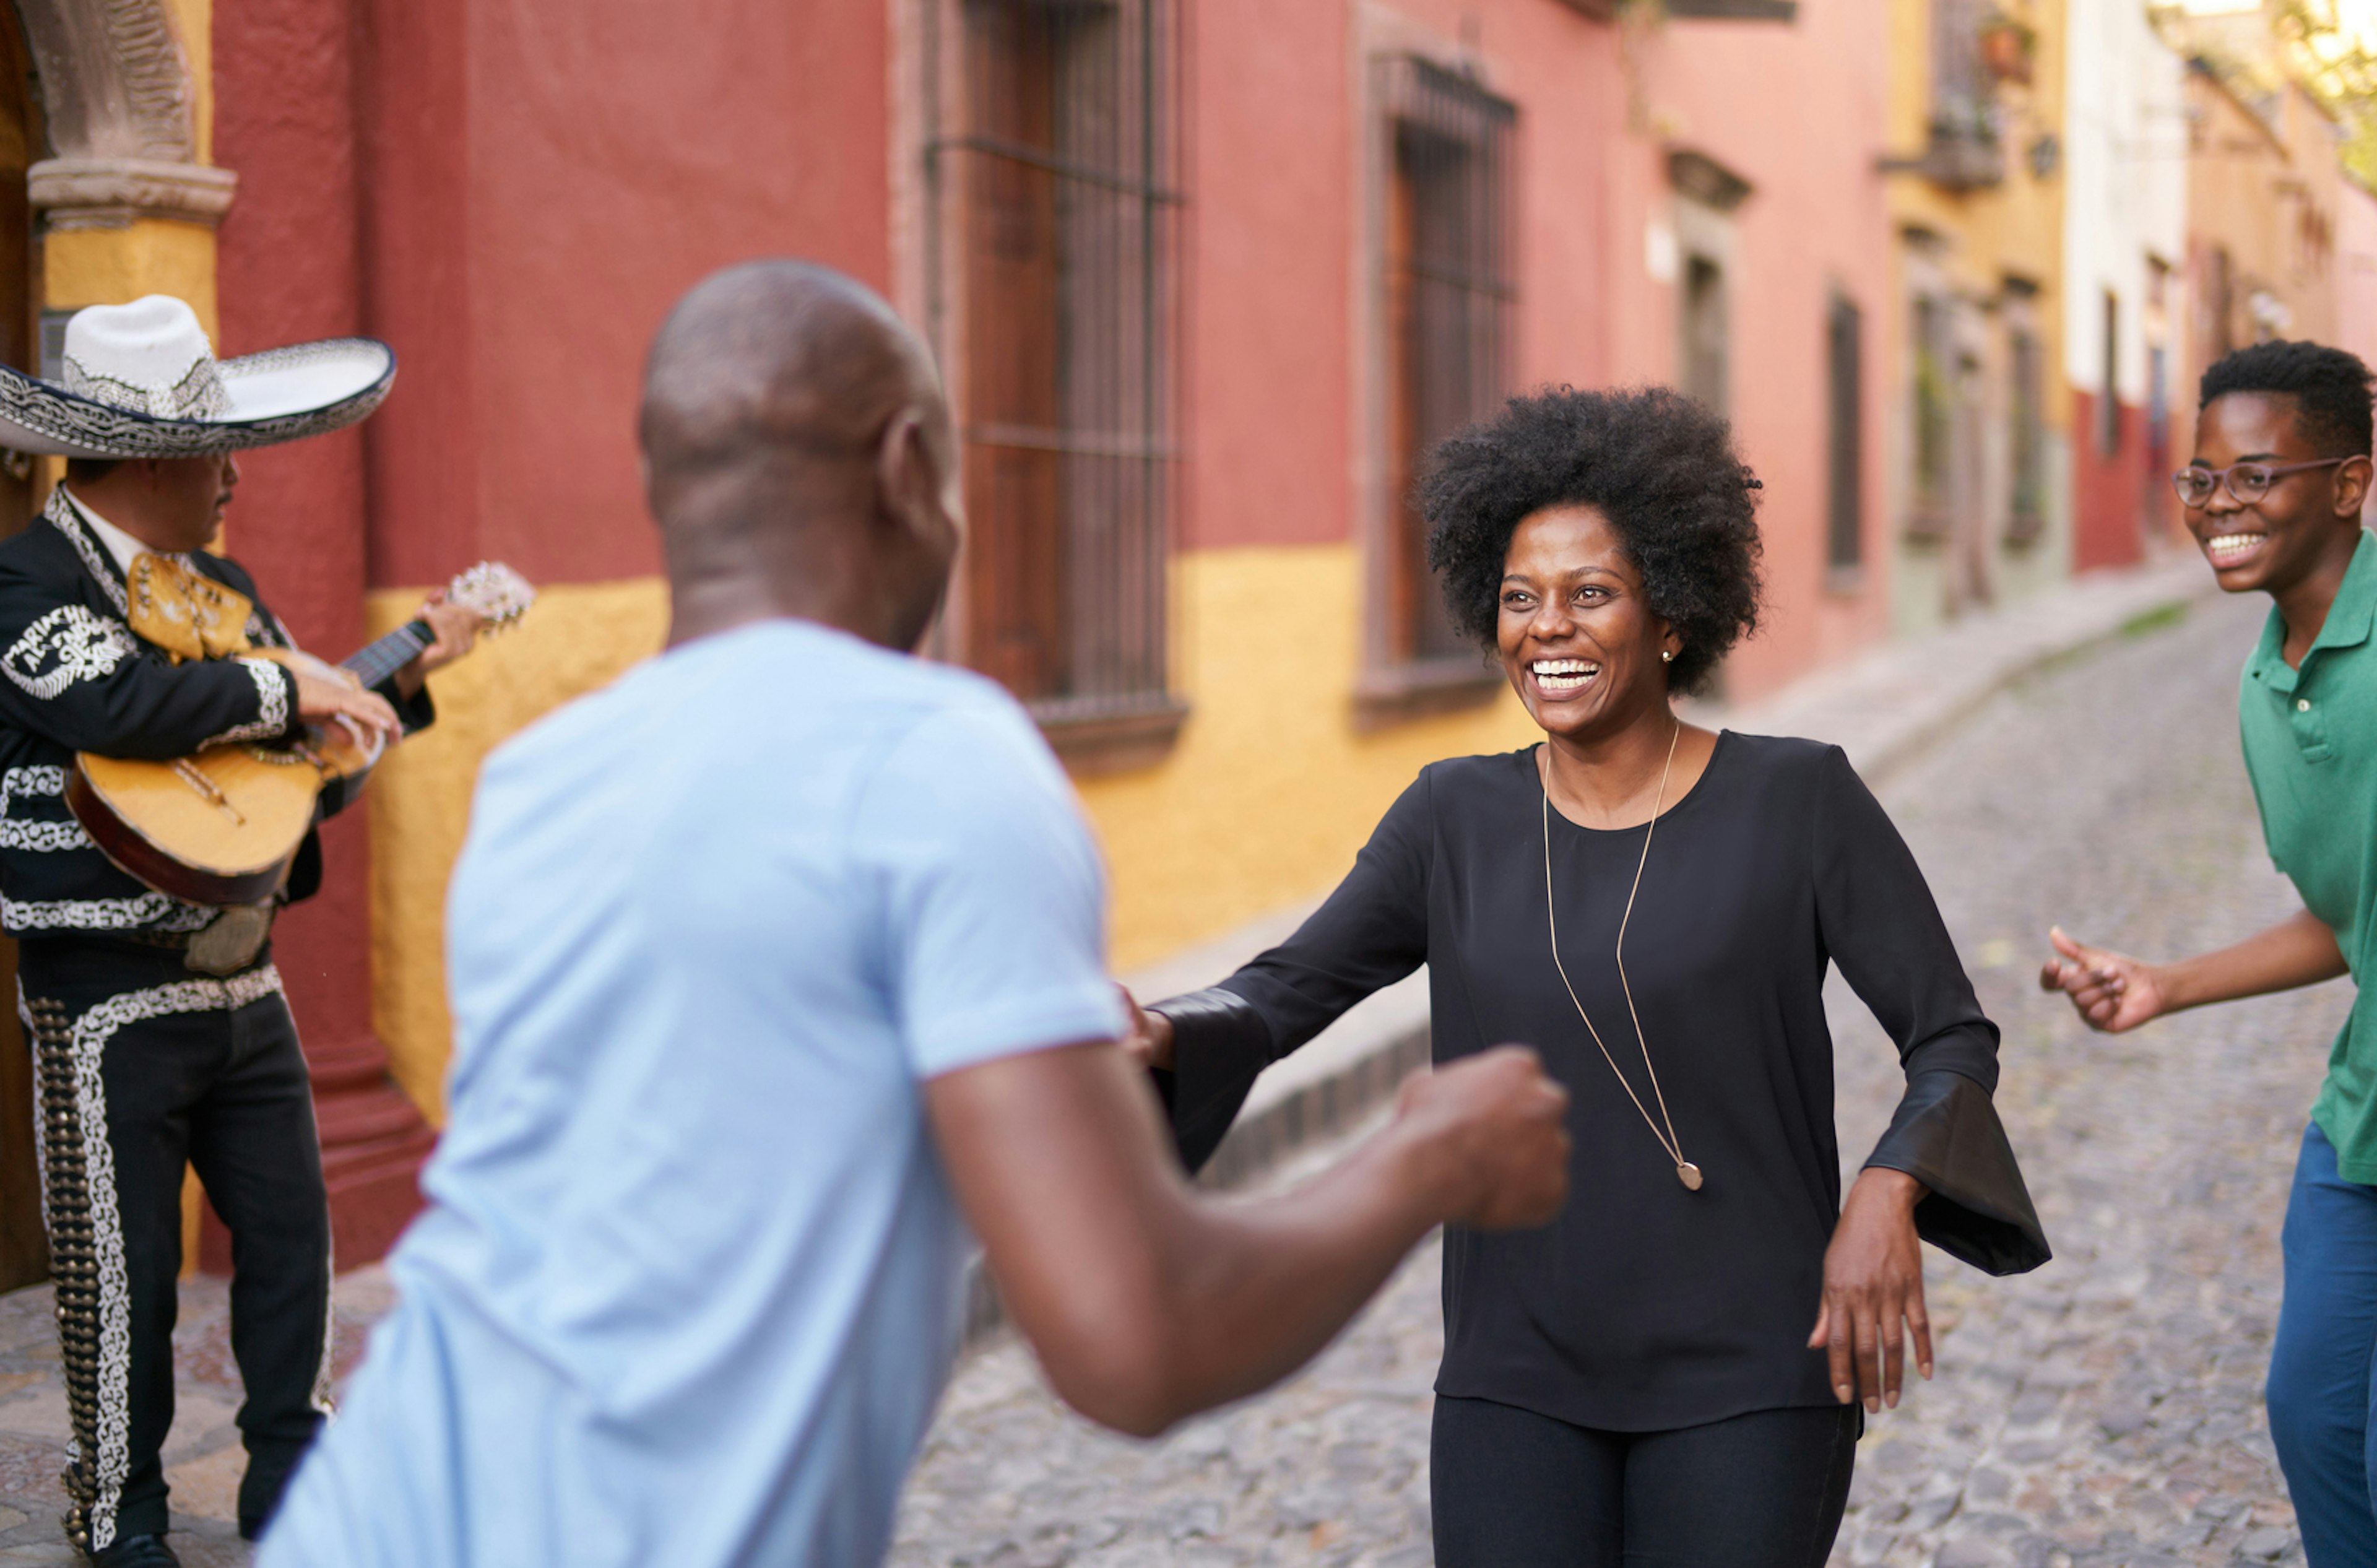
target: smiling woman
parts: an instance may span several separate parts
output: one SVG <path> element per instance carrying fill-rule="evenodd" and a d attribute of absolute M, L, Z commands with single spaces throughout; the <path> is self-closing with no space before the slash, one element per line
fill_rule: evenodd
<path fill-rule="evenodd" d="M 1420 496 L 1453 625 L 1496 652 L 1545 740 L 1523 751 L 1433 763 L 1392 808 L 1338 890 L 1292 938 L 1212 989 L 1153 1004 L 1142 1039 L 1190 1164 L 1212 1151 L 1257 1074 L 1377 989 L 1428 966 L 1434 1059 L 1441 1065 L 1512 1040 L 1533 1046 L 1570 1095 L 1571 1203 L 1553 1225 L 1531 1233 L 1447 1229 L 1445 1338 L 1431 1464 L 1436 1561 L 1449 1568 L 1514 1562 L 1723 1562 L 1732 1568 L 1816 1568 L 1827 1556 L 1846 1496 L 1860 1415 L 1898 1400 L 1909 1337 L 1919 1371 L 1931 1371 L 1917 1236 L 1993 1274 L 2037 1267 L 2049 1252 L 1992 1104 L 1998 1031 L 1981 1012 L 1917 866 L 1836 747 L 1710 731 L 1679 723 L 1671 700 L 1702 681 L 1757 618 L 1759 547 L 1750 474 L 1720 418 L 1672 391 L 1558 391 L 1525 398 L 1439 447 Z M 1897 1043 L 1908 1086 L 1893 1125 L 1843 1203 L 1822 985 L 1834 962 Z"/>
<path fill-rule="evenodd" d="M 1428 562 L 1442 577 L 1448 608 L 1456 628 L 1481 643 L 1494 642 L 1502 614 L 1506 553 L 1521 522 L 1551 507 L 1586 508 L 1601 516 L 1640 578 L 1648 608 L 1678 633 L 1666 684 L 1677 692 L 1700 691 L 1730 647 L 1756 628 L 1761 591 L 1754 497 L 1760 483 L 1734 451 L 1728 424 L 1702 405 L 1666 388 L 1585 393 L 1566 388 L 1512 401 L 1503 416 L 1463 432 L 1440 445 L 1421 490 L 1421 509 L 1431 522 Z"/>

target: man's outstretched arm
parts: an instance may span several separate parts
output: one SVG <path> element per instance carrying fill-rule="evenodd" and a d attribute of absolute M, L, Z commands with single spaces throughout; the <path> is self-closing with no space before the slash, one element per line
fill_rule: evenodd
<path fill-rule="evenodd" d="M 2060 956 L 2042 965 L 2041 989 L 2066 992 L 2090 1027 L 2111 1034 L 2124 1032 L 2159 1016 L 2196 1007 L 2312 985 L 2343 976 L 2349 971 L 2333 929 L 2306 910 L 2230 947 L 2165 964 L 2149 964 L 2123 954 L 2078 943 L 2057 927 L 2049 934 Z"/>
<path fill-rule="evenodd" d="M 1453 1220 L 1489 1228 L 1540 1226 L 1557 1215 L 1567 1188 L 1566 1095 L 1527 1050 L 1504 1047 L 1405 1083 L 1392 1123 L 1330 1172 L 1282 1196 L 1257 1202 L 1220 1200 L 1190 1189 L 1171 1153 L 1141 1071 L 1119 1050 L 1099 1042 L 1036 1051 L 950 1072 L 927 1081 L 927 1110 L 955 1191 L 984 1245 L 1008 1310 L 1034 1348 L 1057 1393 L 1087 1417 L 1131 1434 L 1153 1435 L 1192 1413 L 1262 1389 L 1317 1353 L 1382 1284 L 1401 1258 L 1435 1226 Z"/>

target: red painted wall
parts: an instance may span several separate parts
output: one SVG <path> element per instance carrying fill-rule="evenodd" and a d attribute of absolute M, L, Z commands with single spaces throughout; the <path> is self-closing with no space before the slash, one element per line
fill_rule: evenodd
<path fill-rule="evenodd" d="M 1873 161 L 1884 139 L 1884 90 L 1889 78 L 1884 7 L 1874 0 L 1801 5 L 1795 24 L 1669 20 L 1647 47 L 1647 108 L 1671 127 L 1666 143 L 1703 152 L 1749 181 L 1753 190 L 1735 213 L 1738 251 L 1731 284 L 1732 413 L 1739 445 L 1764 485 L 1759 503 L 1770 602 L 1761 632 L 1729 661 L 1727 692 L 1747 699 L 1884 635 L 1888 617 L 1887 546 L 1883 515 L 1888 336 L 1896 305 L 1890 281 L 1891 234 L 1882 181 Z M 1829 500 L 1826 309 L 1835 289 L 1862 311 L 1863 583 L 1853 596 L 1826 590 Z M 1629 312 L 1654 341 L 1638 374 L 1666 375 L 1675 352 L 1675 289 L 1660 288 L 1654 298 L 1639 285 Z M 1621 269 L 1641 280 L 1641 219 L 1630 212 L 1617 243 L 1637 252 Z M 1637 138 L 1652 179 L 1665 185 L 1664 146 Z"/>
<path fill-rule="evenodd" d="M 593 581 L 654 572 L 660 563 L 635 468 L 634 415 L 642 356 L 668 307 L 689 285 L 718 267 L 768 254 L 810 257 L 889 289 L 889 15 L 883 5 L 783 5 L 774 0 L 525 0 L 497 7 L 453 0 L 355 0 L 363 32 L 358 102 L 366 176 L 363 254 L 366 324 L 396 345 L 406 372 L 370 441 L 370 580 L 376 584 L 428 584 L 484 556 L 502 557 L 539 581 Z"/>
<path fill-rule="evenodd" d="M 242 174 L 238 197 L 219 236 L 220 352 L 232 354 L 360 330 L 352 134 L 349 124 L 351 40 L 341 9 L 303 0 L 241 0 L 216 10 L 216 159 Z M 352 431 L 242 456 L 242 480 L 226 530 L 229 548 L 253 570 L 266 597 L 303 645 L 339 658 L 362 641 L 364 571 L 363 436 Z M 293 910 L 276 931 L 276 955 L 308 1042 L 370 1033 L 365 813 L 359 808 L 328 824 L 325 847 L 329 874 L 320 897 Z"/>
<path fill-rule="evenodd" d="M 2097 435 L 2102 401 L 2101 396 L 2074 388 L 2072 394 L 2073 464 L 2073 568 L 2076 571 L 2140 562 L 2150 499 L 2146 485 L 2153 481 L 2145 411 L 2123 403 L 2120 409 L 2120 441 L 2117 452 L 2104 453 Z"/>
<path fill-rule="evenodd" d="M 1205 0 L 1189 17 L 1186 137 L 1188 301 L 1185 368 L 1188 466 L 1179 543 L 1185 548 L 1344 540 L 1352 524 L 1350 258 L 1358 218 L 1344 6 L 1277 5 L 1273 0 Z"/>
<path fill-rule="evenodd" d="M 242 175 L 238 197 L 219 235 L 220 352 L 232 354 L 362 329 L 356 174 L 352 116 L 354 39 L 344 6 L 310 0 L 243 0 L 216 9 L 216 160 Z M 419 1202 L 412 1175 L 429 1143 L 428 1131 L 389 1082 L 371 1021 L 367 802 L 326 825 L 323 889 L 278 922 L 273 947 L 313 1071 L 337 1254 L 350 1265 L 379 1256 Z M 336 659 L 362 641 L 366 534 L 364 432 L 356 430 L 245 455 L 227 541 L 302 644 Z M 200 1248 L 205 1267 L 229 1268 L 228 1237 L 210 1224 Z"/>

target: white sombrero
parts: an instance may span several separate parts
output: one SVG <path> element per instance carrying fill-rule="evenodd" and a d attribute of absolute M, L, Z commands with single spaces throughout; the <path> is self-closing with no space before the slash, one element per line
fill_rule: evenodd
<path fill-rule="evenodd" d="M 395 356 L 388 345 L 371 339 L 326 340 L 218 362 L 195 314 L 185 303 L 169 296 L 152 294 L 126 305 L 86 307 L 68 320 L 65 338 L 62 383 L 52 383 L 0 365 L 0 447 L 30 453 L 90 459 L 185 458 L 277 444 L 340 429 L 370 414 L 386 397 L 395 375 Z"/>

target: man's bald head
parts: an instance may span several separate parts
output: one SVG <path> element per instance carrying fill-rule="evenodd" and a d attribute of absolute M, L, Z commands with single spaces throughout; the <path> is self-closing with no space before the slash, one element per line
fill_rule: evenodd
<path fill-rule="evenodd" d="M 879 295 L 834 270 L 805 262 L 770 259 L 730 268 L 696 285 L 664 322 L 648 359 L 639 423 L 651 508 L 662 527 L 677 615 L 673 641 L 768 614 L 788 614 L 839 624 L 890 646 L 913 647 L 939 600 L 957 540 L 954 436 L 929 353 Z"/>
<path fill-rule="evenodd" d="M 922 413 L 938 458 L 948 458 L 947 417 L 931 360 L 921 342 L 883 300 L 862 284 L 828 268 L 794 260 L 763 260 L 726 269 L 699 283 L 672 310 L 647 360 L 639 431 L 651 474 L 654 504 L 665 527 L 675 521 L 670 501 L 693 498 L 684 493 L 739 469 L 764 491 L 770 478 L 789 480 L 798 469 L 867 462 L 890 422 L 904 409 Z"/>

